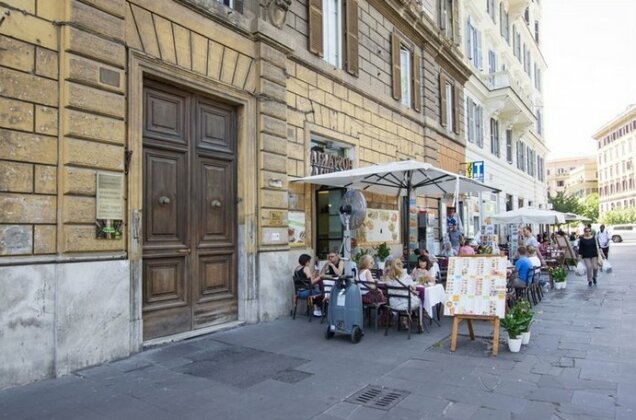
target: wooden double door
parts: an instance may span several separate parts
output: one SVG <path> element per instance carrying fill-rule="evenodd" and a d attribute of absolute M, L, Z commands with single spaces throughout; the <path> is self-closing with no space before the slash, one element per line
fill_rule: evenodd
<path fill-rule="evenodd" d="M 206 97 L 154 81 L 144 81 L 143 134 L 143 297 L 143 340 L 175 334 L 238 319 L 237 290 L 236 131 L 236 110 L 232 107 Z"/>

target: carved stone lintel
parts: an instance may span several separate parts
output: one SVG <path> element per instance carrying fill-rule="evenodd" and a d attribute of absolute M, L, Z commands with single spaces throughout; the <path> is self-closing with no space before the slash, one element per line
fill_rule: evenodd
<path fill-rule="evenodd" d="M 292 0 L 268 0 L 267 6 L 268 16 L 271 24 L 275 26 L 276 28 L 281 29 L 285 22 L 287 13 L 291 4 Z"/>

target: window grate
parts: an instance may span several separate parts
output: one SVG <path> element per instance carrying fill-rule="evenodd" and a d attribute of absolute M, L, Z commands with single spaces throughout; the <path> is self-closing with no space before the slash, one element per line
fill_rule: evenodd
<path fill-rule="evenodd" d="M 396 405 L 411 393 L 408 391 L 386 388 L 381 386 L 376 386 L 368 385 L 346 399 L 347 402 L 358 404 L 373 408 L 384 410 L 388 410 Z"/>

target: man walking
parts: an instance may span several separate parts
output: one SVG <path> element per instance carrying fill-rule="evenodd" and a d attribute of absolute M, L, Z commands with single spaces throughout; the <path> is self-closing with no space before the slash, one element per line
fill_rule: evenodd
<path fill-rule="evenodd" d="M 603 254 L 604 259 L 608 259 L 609 254 L 610 238 L 609 234 L 605 228 L 605 225 L 600 225 L 600 230 L 596 236 L 598 245 Z"/>

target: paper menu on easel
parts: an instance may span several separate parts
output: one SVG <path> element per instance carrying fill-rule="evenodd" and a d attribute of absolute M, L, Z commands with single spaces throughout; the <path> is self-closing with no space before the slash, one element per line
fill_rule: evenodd
<path fill-rule="evenodd" d="M 505 315 L 506 278 L 507 261 L 505 257 L 495 256 L 486 256 L 482 257 L 451 257 L 449 261 L 447 282 L 446 286 L 447 300 L 443 314 L 450 316 L 457 315 L 474 315 L 497 316 L 502 319 Z"/>

